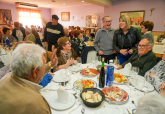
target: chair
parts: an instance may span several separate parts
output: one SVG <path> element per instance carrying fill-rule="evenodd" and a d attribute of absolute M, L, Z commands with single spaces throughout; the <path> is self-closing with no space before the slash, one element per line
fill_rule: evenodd
<path fill-rule="evenodd" d="M 87 63 L 92 63 L 92 60 L 96 60 L 95 59 L 97 52 L 93 50 L 94 51 L 89 51 L 87 55 Z"/>
<path fill-rule="evenodd" d="M 161 57 L 157 57 L 157 63 L 163 59 Z"/>

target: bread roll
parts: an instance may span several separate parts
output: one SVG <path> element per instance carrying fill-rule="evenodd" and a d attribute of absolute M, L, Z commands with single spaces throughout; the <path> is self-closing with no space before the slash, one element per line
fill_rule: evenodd
<path fill-rule="evenodd" d="M 92 97 L 90 93 L 87 92 L 85 95 L 86 95 L 85 98 L 86 96 L 86 100 L 91 98 Z"/>
<path fill-rule="evenodd" d="M 86 99 L 86 93 L 84 91 L 82 94 L 82 97 L 85 101 Z"/>
<path fill-rule="evenodd" d="M 94 103 L 93 99 L 88 99 L 85 101 L 89 102 Z"/>
<path fill-rule="evenodd" d="M 92 95 L 93 95 L 93 91 L 87 91 L 87 93 L 91 94 Z"/>

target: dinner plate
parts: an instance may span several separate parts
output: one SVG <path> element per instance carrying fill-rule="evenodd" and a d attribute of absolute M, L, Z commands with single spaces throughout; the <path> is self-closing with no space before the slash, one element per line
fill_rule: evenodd
<path fill-rule="evenodd" d="M 81 66 L 82 64 L 81 63 L 77 63 L 77 65 L 73 65 L 68 67 L 68 71 L 69 70 L 73 72 L 76 72 L 81 71 L 82 67 Z"/>
<path fill-rule="evenodd" d="M 128 79 L 125 75 L 125 77 L 127 80 L 126 82 L 124 82 L 118 83 L 118 82 L 114 80 L 113 83 L 115 84 L 122 85 L 126 83 L 127 83 L 127 82 L 128 80 Z"/>
<path fill-rule="evenodd" d="M 69 94 L 69 98 L 68 101 L 69 99 L 68 103 L 64 104 L 59 102 L 58 99 L 58 97 L 57 92 L 53 92 L 55 93 L 53 97 L 50 98 L 49 103 L 50 107 L 56 110 L 60 110 L 59 111 L 61 110 L 65 110 L 71 107 L 75 104 L 75 97 L 71 94 Z"/>
<path fill-rule="evenodd" d="M 88 78 L 94 77 L 98 75 L 99 75 L 99 71 L 96 71 L 98 70 L 91 68 L 87 68 L 90 70 L 92 70 L 90 71 L 96 75 L 91 76 L 87 74 L 88 75 L 83 74 L 85 73 L 85 69 L 87 69 L 86 67 L 84 70 L 83 68 L 80 72 L 80 75 L 86 77 L 90 77 Z M 94 73 L 98 72 L 97 73 L 97 74 Z"/>
<path fill-rule="evenodd" d="M 95 114 L 121 114 L 121 110 L 117 109 L 119 108 L 111 107 L 104 107 L 106 108 L 102 108 L 96 111 Z"/>
<path fill-rule="evenodd" d="M 64 82 L 70 81 L 71 77 L 69 74 L 69 77 L 68 75 L 66 79 L 65 77 L 65 81 L 60 75 L 60 72 L 63 70 L 67 70 L 71 73 L 70 74 L 72 73 L 67 69 L 62 69 L 54 73 L 55 75 L 52 80 L 53 81 L 58 83 L 62 82 L 66 81 Z"/>
<path fill-rule="evenodd" d="M 122 102 L 118 102 L 119 106 L 120 105 L 127 103 L 129 99 L 129 97 L 128 93 L 124 90 L 122 89 L 125 93 L 126 95 L 127 93 L 127 99 L 126 100 Z M 116 102 L 112 101 L 105 97 L 105 100 L 111 104 L 116 104 Z M 102 89 L 103 93 L 105 91 L 106 93 L 106 90 L 103 91 Z M 105 88 L 104 87 L 104 89 L 105 89 Z"/>
<path fill-rule="evenodd" d="M 76 82 L 80 80 L 83 80 L 81 79 L 77 80 L 73 83 L 73 88 L 79 89 L 80 88 L 76 87 Z M 96 88 L 97 87 L 97 83 L 93 80 L 89 79 L 82 79 L 85 80 L 90 80 L 94 82 L 94 87 L 92 88 Z"/>

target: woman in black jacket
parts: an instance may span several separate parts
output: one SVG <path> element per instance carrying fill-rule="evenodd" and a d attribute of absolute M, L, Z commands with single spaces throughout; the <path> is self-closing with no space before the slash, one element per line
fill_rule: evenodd
<path fill-rule="evenodd" d="M 133 49 L 137 48 L 137 46 L 139 42 L 141 39 L 141 37 L 138 31 L 138 29 L 131 27 L 130 26 L 130 21 L 129 17 L 128 17 L 124 15 L 122 15 L 121 17 L 120 15 L 119 22 L 119 30 L 116 30 L 114 34 L 113 41 L 113 48 L 116 50 L 117 54 L 117 58 L 119 59 L 120 63 L 121 64 L 128 60 L 131 55 L 132 55 L 133 51 Z"/>

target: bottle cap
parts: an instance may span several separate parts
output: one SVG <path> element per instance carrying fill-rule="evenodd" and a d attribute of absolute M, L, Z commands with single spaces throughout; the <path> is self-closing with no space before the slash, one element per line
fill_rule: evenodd
<path fill-rule="evenodd" d="M 109 60 L 110 63 L 114 62 L 112 61 L 114 60 Z"/>

